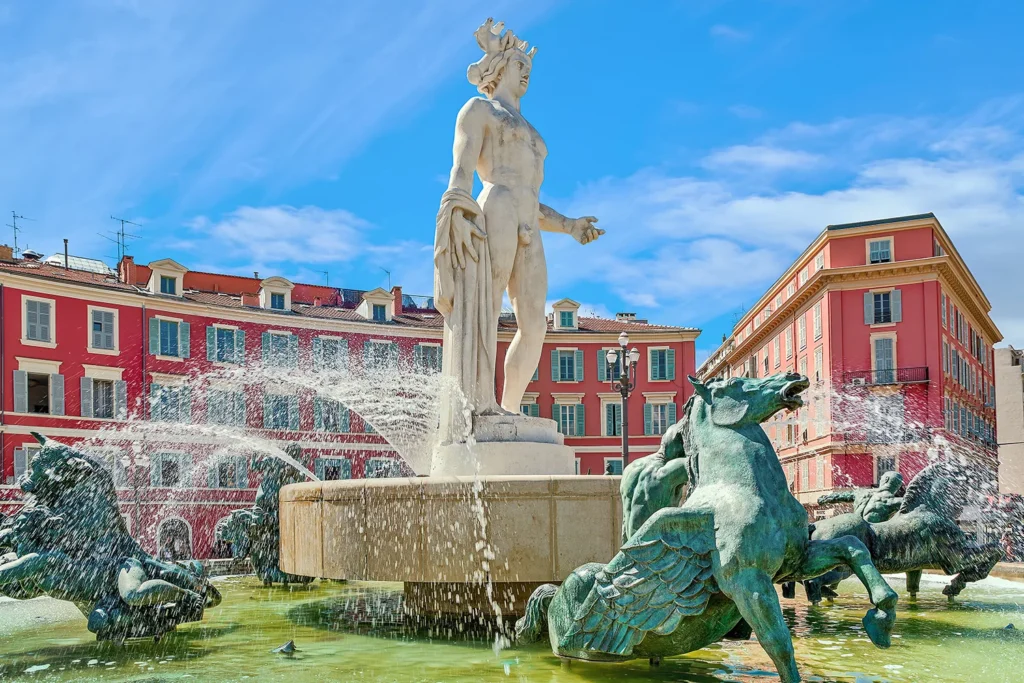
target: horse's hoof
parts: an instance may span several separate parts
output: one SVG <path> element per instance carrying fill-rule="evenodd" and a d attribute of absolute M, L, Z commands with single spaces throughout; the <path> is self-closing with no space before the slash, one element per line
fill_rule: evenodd
<path fill-rule="evenodd" d="M 649 662 L 650 666 L 655 667 L 656 667 L 660 666 L 661 662 L 661 657 L 650 657 Z"/>
<path fill-rule="evenodd" d="M 877 608 L 870 609 L 863 619 L 862 623 L 868 636 L 873 644 L 877 647 L 882 648 L 888 648 L 891 644 L 891 634 L 895 619 L 895 611 L 884 611 Z"/>

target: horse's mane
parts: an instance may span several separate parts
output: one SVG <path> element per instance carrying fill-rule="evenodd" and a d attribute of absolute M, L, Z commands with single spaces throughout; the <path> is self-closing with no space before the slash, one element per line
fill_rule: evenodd
<path fill-rule="evenodd" d="M 676 425 L 678 429 L 678 436 L 682 442 L 687 465 L 687 472 L 691 491 L 699 482 L 699 454 L 692 435 L 692 429 L 691 414 L 696 404 L 697 393 L 693 393 L 682 408 L 682 416 Z"/>

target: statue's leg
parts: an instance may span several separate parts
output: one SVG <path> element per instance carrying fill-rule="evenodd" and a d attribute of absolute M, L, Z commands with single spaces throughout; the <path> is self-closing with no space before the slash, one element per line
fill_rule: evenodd
<path fill-rule="evenodd" d="M 499 320 L 504 294 L 509 288 L 509 283 L 516 266 L 516 261 L 519 248 L 519 233 L 520 209 L 517 199 L 509 189 L 501 186 L 489 186 L 484 189 L 478 200 L 484 212 L 484 229 L 487 235 L 486 242 L 490 260 L 491 282 L 491 306 L 495 323 Z M 481 412 L 500 412 L 501 408 L 498 403 L 492 386 L 487 397 L 478 399 L 481 403 L 488 402 L 489 406 L 479 405 Z M 517 321 L 519 327 L 506 358 L 506 389 L 508 385 L 508 359 L 522 333 L 522 321 Z M 496 328 L 486 340 L 490 354 L 496 359 L 497 345 Z M 520 408 L 518 401 L 511 411 L 519 414 Z M 487 305 L 480 301 L 481 306 Z"/>
<path fill-rule="evenodd" d="M 796 591 L 796 583 L 791 581 L 787 581 L 782 584 L 782 594 L 784 598 L 789 599 L 794 599 Z"/>
<path fill-rule="evenodd" d="M 952 601 L 965 588 L 967 583 L 979 581 L 987 577 L 990 571 L 1003 556 L 1003 550 L 994 543 L 978 548 L 971 549 L 970 557 L 976 564 L 966 567 L 956 575 L 950 583 L 943 589 L 943 593 Z"/>
<path fill-rule="evenodd" d="M 161 579 L 149 579 L 141 563 L 134 560 L 127 560 L 122 564 L 118 576 L 118 591 L 125 603 L 132 606 L 148 606 L 161 604 L 169 602 L 180 602 L 187 601 L 194 604 L 203 602 L 203 597 L 192 591 L 181 588 Z"/>
<path fill-rule="evenodd" d="M 919 569 L 917 570 L 910 570 L 906 572 L 906 580 L 907 592 L 912 600 L 916 597 L 919 591 L 923 571 Z"/>
<path fill-rule="evenodd" d="M 0 565 L 0 586 L 36 578 L 41 575 L 46 573 L 48 569 L 49 557 L 46 553 L 30 553 Z"/>
<path fill-rule="evenodd" d="M 545 257 L 539 230 L 534 230 L 531 243 L 519 246 L 508 287 L 509 298 L 516 314 L 517 330 L 506 355 L 504 369 L 504 386 L 502 396 L 502 407 L 510 411 L 519 412 L 522 397 L 539 363 L 547 327 L 545 304 L 547 292 L 547 274 Z"/>
<path fill-rule="evenodd" d="M 797 668 L 791 636 L 787 625 L 783 617 L 781 606 L 770 576 L 757 569 L 744 569 L 729 577 L 720 579 L 719 584 L 725 594 L 733 600 L 743 618 L 757 636 L 758 642 L 773 661 L 783 683 L 794 683 L 800 681 L 800 676 Z"/>
<path fill-rule="evenodd" d="M 853 536 L 845 536 L 837 539 L 810 541 L 801 574 L 802 578 L 811 578 L 822 575 L 838 565 L 846 565 L 858 578 L 868 591 L 870 599 L 875 608 L 869 611 L 863 621 L 866 630 L 873 643 L 880 647 L 889 647 L 891 632 L 895 619 L 895 608 L 899 597 L 888 584 L 874 565 L 870 554 L 863 542 Z"/>

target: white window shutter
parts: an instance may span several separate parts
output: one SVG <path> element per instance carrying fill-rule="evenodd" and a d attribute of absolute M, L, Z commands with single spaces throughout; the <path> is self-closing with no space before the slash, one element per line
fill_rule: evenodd
<path fill-rule="evenodd" d="M 28 452 L 26 448 L 22 447 L 18 447 L 14 449 L 14 471 L 15 483 L 26 471 L 28 466 L 27 457 Z"/>
<path fill-rule="evenodd" d="M 873 296 L 871 292 L 865 292 L 864 297 L 864 322 L 866 325 L 870 325 L 874 323 L 874 307 Z"/>
<path fill-rule="evenodd" d="M 891 295 L 891 299 L 892 323 L 898 323 L 902 321 L 902 312 L 901 289 L 893 289 Z"/>
<path fill-rule="evenodd" d="M 245 334 L 244 330 L 239 329 L 234 332 L 234 362 L 240 364 L 245 364 Z"/>
<path fill-rule="evenodd" d="M 18 413 L 28 413 L 27 377 L 27 371 L 16 370 L 13 372 L 14 388 L 14 411 Z"/>
<path fill-rule="evenodd" d="M 179 334 L 179 357 L 184 358 L 190 358 L 190 323 L 182 322 L 178 324 Z"/>
<path fill-rule="evenodd" d="M 206 326 L 206 356 L 208 361 L 216 361 L 216 328 L 213 326 Z"/>
<path fill-rule="evenodd" d="M 127 384 L 125 380 L 117 380 L 113 382 L 114 396 L 114 419 L 123 420 L 127 419 Z"/>
<path fill-rule="evenodd" d="M 64 376 L 60 374 L 50 374 L 50 415 L 65 415 L 65 405 Z"/>

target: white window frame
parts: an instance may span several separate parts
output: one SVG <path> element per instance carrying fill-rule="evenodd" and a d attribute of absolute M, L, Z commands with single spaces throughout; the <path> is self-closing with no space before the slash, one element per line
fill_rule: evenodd
<path fill-rule="evenodd" d="M 167 450 L 161 449 L 153 454 L 149 459 L 151 469 L 156 464 L 155 460 L 159 460 L 162 466 L 163 456 L 170 455 L 175 457 L 179 462 L 179 466 L 180 484 L 173 486 L 164 484 L 162 480 L 162 469 L 156 469 L 160 476 L 158 477 L 159 483 L 155 485 L 158 488 L 183 488 L 191 486 L 191 478 L 194 468 L 194 463 L 191 457 L 187 452 L 178 450 Z"/>
<path fill-rule="evenodd" d="M 894 237 L 890 234 L 889 236 L 873 237 L 866 238 L 865 245 L 866 265 L 878 265 L 895 262 L 894 241 Z M 871 243 L 888 241 L 889 260 L 876 263 L 871 263 Z"/>
<path fill-rule="evenodd" d="M 576 363 L 577 357 L 577 352 L 581 350 L 577 347 L 556 347 L 558 362 L 558 378 L 557 383 L 561 383 L 565 384 L 572 383 L 577 383 L 576 377 L 577 375 Z M 561 366 L 561 360 L 563 352 L 572 355 L 573 369 L 572 377 L 568 379 L 562 379 Z"/>
<path fill-rule="evenodd" d="M 56 300 L 35 295 L 23 294 L 21 306 L 21 337 L 20 342 L 22 345 L 53 349 L 57 347 L 56 338 Z M 32 340 L 27 337 L 27 302 L 33 301 L 49 305 L 50 311 L 49 329 L 50 333 L 50 341 Z"/>
<path fill-rule="evenodd" d="M 158 314 L 151 317 L 161 321 L 172 322 L 178 325 L 178 356 L 168 356 L 160 354 L 156 354 L 154 357 L 160 360 L 182 362 L 187 360 L 181 356 L 181 330 L 180 325 L 185 321 L 182 319 Z M 162 332 L 161 335 L 158 339 L 158 347 L 162 338 Z M 158 324 L 158 330 L 161 328 Z"/>
<path fill-rule="evenodd" d="M 601 473 L 603 476 L 608 470 L 609 463 L 618 463 L 621 469 L 622 461 L 622 456 L 603 456 L 603 469 Z M 612 475 L 614 476 L 621 476 L 622 472 Z"/>
<path fill-rule="evenodd" d="M 600 405 L 601 435 L 605 437 L 616 438 L 622 435 L 612 435 L 607 433 L 607 406 L 611 404 L 619 405 L 621 410 L 621 403 L 622 399 L 620 394 L 616 393 L 599 393 L 598 397 L 600 401 Z M 621 417 L 620 422 L 621 425 Z"/>
<path fill-rule="evenodd" d="M 816 271 L 824 270 L 825 266 L 825 256 L 823 251 L 816 255 L 815 261 L 815 265 Z"/>
<path fill-rule="evenodd" d="M 119 331 L 119 311 L 115 308 L 87 305 L 87 327 L 88 331 L 87 344 L 87 351 L 94 354 L 109 355 L 115 356 L 120 354 Z M 93 331 L 92 329 L 94 312 L 98 312 L 111 313 L 113 317 L 113 349 L 108 349 L 98 348 L 93 346 Z"/>

